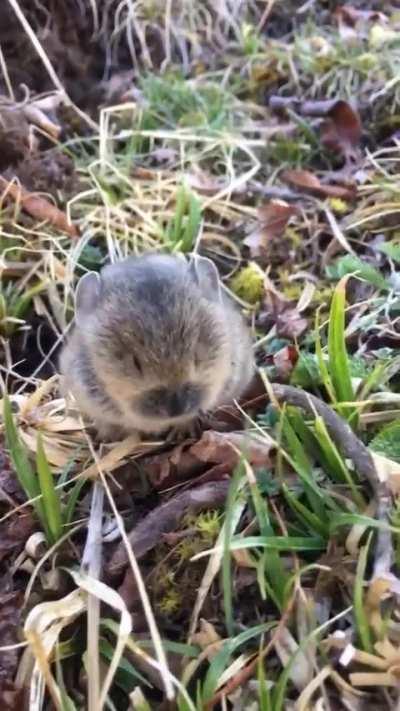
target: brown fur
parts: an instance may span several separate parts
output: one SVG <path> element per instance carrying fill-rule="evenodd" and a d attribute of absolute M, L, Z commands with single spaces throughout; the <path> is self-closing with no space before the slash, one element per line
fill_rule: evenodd
<path fill-rule="evenodd" d="M 60 363 L 66 389 L 72 392 L 82 412 L 93 420 L 101 435 L 112 436 L 119 430 L 123 433 L 135 432 L 160 433 L 171 427 L 184 426 L 201 412 L 211 410 L 240 396 L 249 383 L 254 370 L 250 336 L 242 318 L 228 299 L 219 295 L 217 287 L 202 277 L 196 280 L 186 261 L 177 257 L 157 255 L 149 255 L 138 258 L 131 258 L 107 267 L 102 271 L 96 303 L 77 310 L 77 323 L 62 353 Z"/>

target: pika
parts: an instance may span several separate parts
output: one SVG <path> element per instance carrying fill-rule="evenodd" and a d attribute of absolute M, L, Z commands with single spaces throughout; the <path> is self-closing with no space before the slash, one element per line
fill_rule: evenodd
<path fill-rule="evenodd" d="M 196 255 L 189 261 L 178 256 L 150 254 L 139 257 L 132 257 L 105 267 L 100 274 L 90 271 L 79 280 L 75 295 L 75 323 L 71 334 L 61 353 L 60 368 L 66 390 L 72 393 L 82 413 L 92 420 L 100 437 L 111 439 L 134 432 L 160 434 L 172 429 L 184 429 L 201 414 L 228 403 L 240 396 L 250 383 L 254 372 L 251 338 L 245 322 L 232 301 L 222 291 L 217 269 L 212 261 Z"/>

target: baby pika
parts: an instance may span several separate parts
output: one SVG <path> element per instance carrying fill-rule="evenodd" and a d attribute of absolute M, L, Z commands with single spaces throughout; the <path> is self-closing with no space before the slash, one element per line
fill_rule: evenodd
<path fill-rule="evenodd" d="M 163 433 L 170 428 L 183 428 L 201 413 L 228 403 L 242 394 L 253 376 L 254 366 L 250 336 L 244 321 L 231 300 L 222 292 L 217 270 L 212 261 L 196 256 L 189 262 L 180 257 L 152 254 L 139 257 L 133 257 L 105 267 L 100 274 L 90 272 L 80 279 L 75 296 L 75 326 L 61 354 L 60 364 L 65 389 L 71 392 L 82 412 L 93 420 L 101 437 L 110 438 L 136 431 L 155 434 Z"/>

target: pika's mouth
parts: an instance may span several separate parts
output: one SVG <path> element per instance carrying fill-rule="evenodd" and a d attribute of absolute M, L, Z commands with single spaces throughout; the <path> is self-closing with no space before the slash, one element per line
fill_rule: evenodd
<path fill-rule="evenodd" d="M 150 420 L 167 421 L 173 423 L 190 419 L 196 416 L 201 407 L 202 401 L 202 390 L 196 385 L 190 383 L 186 383 L 178 387 L 160 387 L 152 389 L 143 395 L 141 399 L 139 408 L 142 415 Z"/>

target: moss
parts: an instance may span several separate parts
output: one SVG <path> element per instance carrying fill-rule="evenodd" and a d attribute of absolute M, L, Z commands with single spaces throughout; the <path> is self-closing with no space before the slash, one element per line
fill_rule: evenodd
<path fill-rule="evenodd" d="M 241 269 L 231 280 L 230 286 L 234 294 L 251 304 L 256 304 L 261 300 L 264 290 L 264 273 L 260 267 L 251 261 L 248 266 Z"/>

